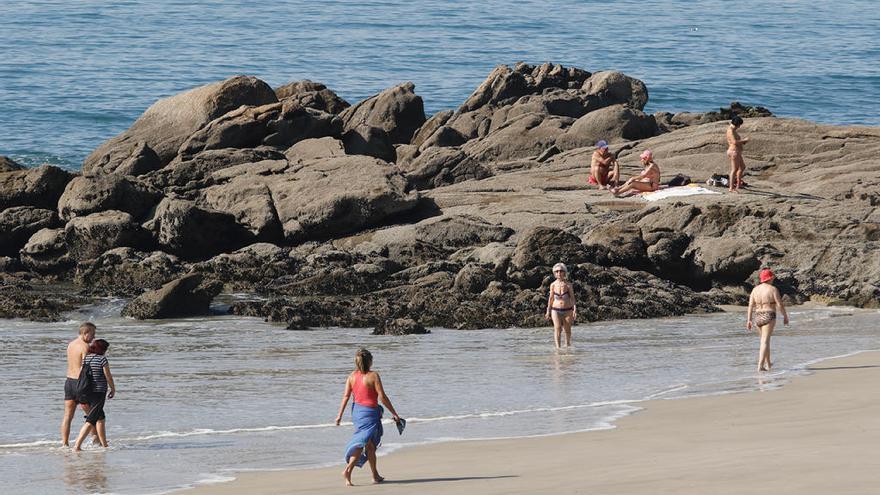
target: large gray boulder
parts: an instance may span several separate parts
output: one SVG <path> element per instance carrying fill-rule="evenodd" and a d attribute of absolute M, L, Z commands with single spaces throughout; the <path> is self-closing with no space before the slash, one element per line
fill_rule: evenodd
<path fill-rule="evenodd" d="M 38 231 L 32 236 L 21 250 L 20 255 L 21 262 L 28 268 L 35 271 L 45 273 L 53 273 L 69 267 L 73 262 L 67 252 L 65 232 L 64 228 L 53 229 L 45 228 Z"/>
<path fill-rule="evenodd" d="M 415 207 L 418 201 L 418 193 L 406 191 L 406 179 L 390 165 L 377 159 L 360 156 L 343 156 L 326 158 L 306 163 L 282 175 L 269 177 L 267 181 L 276 211 L 286 239 L 290 242 L 334 238 L 380 224 Z"/>
<path fill-rule="evenodd" d="M 302 80 L 289 83 L 275 89 L 276 95 L 279 101 L 290 100 L 295 102 L 304 107 L 311 108 L 333 114 L 338 114 L 350 106 L 350 104 L 324 85 L 320 83 L 307 80 Z"/>
<path fill-rule="evenodd" d="M 621 104 L 637 110 L 643 110 L 648 100 L 648 93 L 646 85 L 641 81 L 616 71 L 601 71 L 593 74 L 584 82 L 581 90 L 589 96 L 595 96 L 599 98 L 602 106 Z"/>
<path fill-rule="evenodd" d="M 83 173 L 88 176 L 97 176 L 109 174 L 115 174 L 136 176 L 148 173 L 162 168 L 165 162 L 144 140 L 122 142 L 108 150 L 106 154 L 96 161 L 88 162 L 82 168 Z"/>
<path fill-rule="evenodd" d="M 390 138 L 384 130 L 378 127 L 362 124 L 349 129 L 343 134 L 342 139 L 346 153 L 352 155 L 363 155 L 372 157 L 389 162 L 394 162 L 396 159 L 396 151 Z"/>
<path fill-rule="evenodd" d="M 277 102 L 274 91 L 264 82 L 254 77 L 236 76 L 229 79 L 199 87 L 157 101 L 127 130 L 102 144 L 87 157 L 82 166 L 83 174 L 90 175 L 115 171 L 121 167 L 125 168 L 132 160 L 149 169 L 154 166 L 149 157 L 151 152 L 158 156 L 160 166 L 169 163 L 176 155 L 181 145 L 192 134 L 209 122 L 243 105 L 256 106 Z"/>
<path fill-rule="evenodd" d="M 415 84 L 408 82 L 385 90 L 344 110 L 340 115 L 344 122 L 346 131 L 357 128 L 364 125 L 379 128 L 387 133 L 392 144 L 408 144 L 416 131 L 425 123 L 426 119 L 422 98 L 414 93 Z"/>
<path fill-rule="evenodd" d="M 264 177 L 256 175 L 245 174 L 234 178 L 228 182 L 210 187 L 201 191 L 201 203 L 214 210 L 232 215 L 238 223 L 248 229 L 257 240 L 271 242 L 281 240 L 282 236 L 281 225 L 276 214 L 271 191 Z"/>
<path fill-rule="evenodd" d="M 548 63 L 536 66 L 519 62 L 513 67 L 502 65 L 497 66 L 484 81 L 459 108 L 458 113 L 470 112 L 485 106 L 497 106 L 511 102 L 525 95 L 539 93 L 549 88 L 573 89 L 581 87 L 590 76 L 589 72 L 571 67 L 567 68 L 561 65 Z"/>
<path fill-rule="evenodd" d="M 400 166 L 405 173 L 412 186 L 418 189 L 427 189 L 474 179 L 478 180 L 491 176 L 492 172 L 483 164 L 477 162 L 459 148 L 436 147 L 427 149 L 414 159 Z"/>
<path fill-rule="evenodd" d="M 426 122 L 416 131 L 411 140 L 411 144 L 418 147 L 420 146 L 439 129 L 447 123 L 454 113 L 453 109 L 438 112 L 426 120 Z"/>
<path fill-rule="evenodd" d="M 262 147 L 240 149 L 228 148 L 206 150 L 184 160 L 177 158 L 163 169 L 150 175 L 145 178 L 149 183 L 161 188 L 166 188 L 187 190 L 196 189 L 204 186 L 204 182 L 213 172 L 238 165 L 263 161 L 283 159 L 285 155 L 271 147 L 260 146 Z"/>
<path fill-rule="evenodd" d="M 199 207 L 195 202 L 178 198 L 166 198 L 156 207 L 154 215 L 144 226 L 164 250 L 188 260 L 197 260 L 209 258 L 222 252 L 232 251 L 249 243 L 253 237 L 251 233 L 237 223 L 233 215 L 205 208 Z"/>
<path fill-rule="evenodd" d="M 283 102 L 254 107 L 242 107 L 226 114 L 210 122 L 190 136 L 181 146 L 179 152 L 181 160 L 186 160 L 205 150 L 227 148 L 252 148 L 262 145 L 272 146 L 279 149 L 284 149 L 304 139 L 328 136 L 340 137 L 343 122 L 335 115 L 301 106 L 293 102 Z"/>
<path fill-rule="evenodd" d="M 68 183 L 73 178 L 73 174 L 54 166 L 48 165 L 42 165 L 35 168 L 4 172 L 0 172 L 0 210 L 15 206 L 32 206 L 40 208 L 54 210 L 60 197 Z"/>
<path fill-rule="evenodd" d="M 642 112 L 623 105 L 613 105 L 589 113 L 580 118 L 563 133 L 558 136 L 556 144 L 561 150 L 567 150 L 595 145 L 598 140 L 604 140 L 611 142 L 626 140 L 637 140 L 651 137 L 657 135 L 659 131 L 653 115 L 647 115 Z"/>
<path fill-rule="evenodd" d="M 27 206 L 10 208 L 0 211 L 0 256 L 17 256 L 19 251 L 36 232 L 42 229 L 54 227 L 58 222 L 57 217 L 53 211 Z"/>
<path fill-rule="evenodd" d="M 58 212 L 61 218 L 68 220 L 74 217 L 86 215 L 107 210 L 117 210 L 129 213 L 136 219 L 144 217 L 161 199 L 162 193 L 137 178 L 113 174 L 94 177 L 81 176 L 72 180 L 67 186 L 58 202 Z"/>
<path fill-rule="evenodd" d="M 201 274 L 189 274 L 163 285 L 160 289 L 146 292 L 128 303 L 122 310 L 122 316 L 138 319 L 160 319 L 204 315 L 209 313 L 210 303 L 222 289 L 222 283 L 212 280 L 206 280 Z"/>
<path fill-rule="evenodd" d="M 343 142 L 333 137 L 327 137 L 306 139 L 295 144 L 286 150 L 284 156 L 291 162 L 299 160 L 310 160 L 329 157 L 342 156 L 346 154 Z"/>
<path fill-rule="evenodd" d="M 151 243 L 148 233 L 140 225 L 135 222 L 130 214 L 120 211 L 108 210 L 83 216 L 76 217 L 69 221 L 64 229 L 65 243 L 70 258 L 78 261 L 92 259 L 111 249 L 119 247 L 130 247 L 140 249 L 147 249 Z"/>
<path fill-rule="evenodd" d="M 574 122 L 573 118 L 549 116 L 533 113 L 529 113 L 513 119 L 484 138 L 470 141 L 460 149 L 476 162 L 490 162 L 535 156 L 556 143 L 558 137 L 566 133 L 566 129 Z"/>

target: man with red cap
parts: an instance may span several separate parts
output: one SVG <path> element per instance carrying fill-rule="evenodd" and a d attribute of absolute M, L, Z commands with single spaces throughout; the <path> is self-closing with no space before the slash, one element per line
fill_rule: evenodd
<path fill-rule="evenodd" d="M 776 309 L 782 313 L 784 325 L 789 325 L 789 319 L 779 291 L 773 284 L 775 277 L 773 273 L 768 267 L 760 271 L 759 276 L 760 284 L 752 290 L 749 301 L 746 329 L 751 330 L 754 325 L 760 333 L 760 343 L 758 363 L 758 371 L 770 371 L 771 366 L 770 353 L 770 339 L 776 323 Z"/>

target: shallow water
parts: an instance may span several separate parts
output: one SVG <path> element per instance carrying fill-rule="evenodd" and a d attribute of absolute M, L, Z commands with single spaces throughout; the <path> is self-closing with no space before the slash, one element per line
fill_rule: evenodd
<path fill-rule="evenodd" d="M 198 482 L 228 479 L 236 470 L 290 468 L 339 463 L 352 427 L 332 425 L 354 351 L 360 346 L 371 348 L 391 399 L 410 424 L 402 437 L 388 424 L 381 453 L 406 445 L 445 440 L 540 435 L 611 427 L 615 419 L 638 409 L 642 400 L 775 388 L 803 370 L 803 364 L 821 358 L 880 347 L 880 312 L 844 308 L 792 309 L 792 327 L 779 328 L 774 340 L 775 373 L 760 377 L 753 371 L 757 339 L 743 329 L 743 314 L 721 314 L 637 321 L 605 322 L 576 327 L 574 349 L 555 352 L 548 328 L 465 331 L 434 329 L 431 335 L 402 337 L 371 336 L 368 329 L 329 329 L 293 332 L 255 319 L 228 316 L 150 323 L 118 318 L 118 301 L 70 316 L 70 321 L 50 324 L 0 320 L 0 396 L 10 397 L 0 415 L 7 428 L 0 432 L 0 480 L 17 479 L 17 493 L 157 493 Z M 99 336 L 112 342 L 108 355 L 119 389 L 118 397 L 107 402 L 108 432 L 111 448 L 106 453 L 92 447 L 79 456 L 56 446 L 61 410 L 65 343 L 76 334 L 76 321 L 93 318 L 99 325 Z M 77 416 L 73 430 L 83 423 Z"/>
<path fill-rule="evenodd" d="M 483 2 L 443 1 L 358 1 L 310 2 L 282 0 L 271 2 L 191 2 L 182 0 L 58 1 L 0 2 L 0 114 L 0 152 L 32 166 L 46 161 L 77 169 L 86 155 L 100 143 L 128 127 L 155 99 L 240 73 L 256 75 L 274 86 L 305 78 L 322 81 L 352 103 L 407 79 L 415 83 L 429 113 L 458 106 L 497 64 L 557 62 L 594 70 L 618 69 L 645 81 L 650 91 L 649 111 L 707 111 L 737 100 L 766 106 L 778 114 L 832 123 L 880 124 L 875 102 L 880 100 L 880 12 L 874 0 L 715 1 L 627 0 Z"/>

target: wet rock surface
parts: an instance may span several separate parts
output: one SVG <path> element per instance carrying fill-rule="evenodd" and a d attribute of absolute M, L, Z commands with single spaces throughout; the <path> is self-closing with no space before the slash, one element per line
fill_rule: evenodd
<path fill-rule="evenodd" d="M 273 90 L 257 78 L 238 76 L 158 101 L 128 130 L 101 145 L 84 163 L 82 177 L 48 165 L 24 170 L 9 159 L 0 160 L 0 317 L 52 318 L 93 296 L 135 297 L 124 313 L 141 319 L 203 314 L 220 289 L 259 296 L 234 302 L 229 311 L 301 328 L 337 326 L 373 327 L 395 334 L 433 327 L 474 328 L 548 325 L 543 318 L 553 263 L 568 264 L 582 321 L 667 316 L 714 310 L 716 304 L 743 303 L 760 267 L 773 267 L 786 298 L 796 302 L 812 298 L 867 307 L 880 306 L 880 128 L 824 125 L 773 117 L 767 109 L 735 103 L 716 112 L 643 114 L 649 91 L 642 82 L 615 71 L 590 72 L 556 64 L 521 64 L 497 67 L 460 107 L 426 116 L 415 86 L 404 82 L 351 106 L 323 84 L 300 80 Z M 638 198 L 616 198 L 586 185 L 592 147 L 598 138 L 611 142 L 625 176 L 640 172 L 638 153 L 651 148 L 665 180 L 679 172 L 699 183 L 728 169 L 724 132 L 732 114 L 744 117 L 746 188 L 737 194 L 699 195 L 648 202 Z M 51 292 L 59 281 L 73 285 Z"/>

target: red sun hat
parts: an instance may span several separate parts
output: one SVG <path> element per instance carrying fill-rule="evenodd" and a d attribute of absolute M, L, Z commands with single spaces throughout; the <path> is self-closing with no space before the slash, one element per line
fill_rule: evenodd
<path fill-rule="evenodd" d="M 773 272 L 769 269 L 762 269 L 759 275 L 760 283 L 764 283 L 771 280 L 775 278 L 775 276 Z"/>

